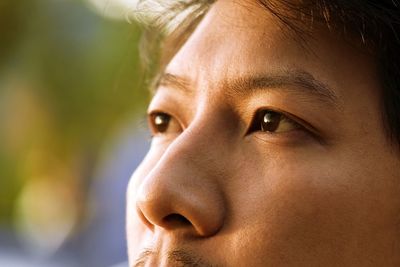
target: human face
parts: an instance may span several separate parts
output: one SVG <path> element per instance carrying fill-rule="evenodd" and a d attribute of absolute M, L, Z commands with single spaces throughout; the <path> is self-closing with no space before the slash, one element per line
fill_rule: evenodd
<path fill-rule="evenodd" d="M 306 45 L 298 43 L 272 15 L 254 1 L 240 1 L 220 0 L 215 3 L 191 36 L 170 62 L 149 107 L 149 120 L 154 133 L 150 151 L 131 179 L 128 190 L 127 228 L 130 264 L 140 266 L 400 266 L 399 226 L 400 202 L 400 161 L 385 137 L 381 116 L 380 89 L 373 59 L 318 26 L 306 38 Z"/>

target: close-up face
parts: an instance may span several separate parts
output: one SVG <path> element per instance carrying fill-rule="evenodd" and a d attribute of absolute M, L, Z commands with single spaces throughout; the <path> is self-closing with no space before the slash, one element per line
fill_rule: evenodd
<path fill-rule="evenodd" d="M 192 34 L 167 65 L 148 109 L 152 138 L 150 151 L 130 180 L 127 202 L 127 232 L 130 266 L 400 266 L 400 158 L 385 135 L 381 102 L 381 88 L 374 59 L 328 30 L 325 26 L 314 26 L 301 42 L 277 18 L 255 1 L 218 0 L 210 9 Z"/>

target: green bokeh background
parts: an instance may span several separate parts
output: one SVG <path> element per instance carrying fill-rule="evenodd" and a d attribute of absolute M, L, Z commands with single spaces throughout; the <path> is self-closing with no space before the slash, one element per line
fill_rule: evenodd
<path fill-rule="evenodd" d="M 138 44 L 140 36 L 139 27 L 124 20 L 112 20 L 92 11 L 86 2 L 75 0 L 0 0 L 0 225 L 13 226 L 18 219 L 17 204 L 25 186 L 33 181 L 47 183 L 57 191 L 57 187 L 69 188 L 66 200 L 71 199 L 79 214 L 76 224 L 83 222 L 87 212 L 86 193 L 93 178 L 93 171 L 108 139 L 119 126 L 140 117 L 144 112 L 148 96 L 145 89 L 139 58 Z"/>

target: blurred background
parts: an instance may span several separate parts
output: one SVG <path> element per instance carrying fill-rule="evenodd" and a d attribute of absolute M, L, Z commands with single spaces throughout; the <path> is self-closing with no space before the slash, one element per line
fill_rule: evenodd
<path fill-rule="evenodd" d="M 138 44 L 141 32 L 136 22 L 128 22 L 129 13 L 133 11 L 136 0 L 0 0 L 0 267 L 46 266 L 57 267 L 97 267 L 126 266 L 125 223 L 125 189 L 131 174 L 143 157 L 148 147 L 148 135 L 143 122 L 148 95 L 145 88 L 139 58 Z"/>

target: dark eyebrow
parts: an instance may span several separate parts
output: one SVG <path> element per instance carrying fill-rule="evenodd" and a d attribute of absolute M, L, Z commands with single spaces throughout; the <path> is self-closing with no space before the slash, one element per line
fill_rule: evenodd
<path fill-rule="evenodd" d="M 333 107 L 338 108 L 339 104 L 339 98 L 333 89 L 326 84 L 318 80 L 311 74 L 309 72 L 296 70 L 288 70 L 274 74 L 260 75 L 256 76 L 252 75 L 247 77 L 240 77 L 232 81 L 227 81 L 225 86 L 227 86 L 237 94 L 243 95 L 255 92 L 265 88 L 278 88 L 287 90 L 297 94 L 306 94 L 317 98 Z"/>
<path fill-rule="evenodd" d="M 245 96 L 267 88 L 272 89 L 272 88 L 283 89 L 298 94 L 304 94 L 312 96 L 334 108 L 339 109 L 339 98 L 333 89 L 326 84 L 316 79 L 313 75 L 308 72 L 299 70 L 286 70 L 281 72 L 258 75 L 253 75 L 243 76 L 235 79 L 223 81 L 221 83 L 223 87 L 232 92 L 229 93 L 241 96 Z M 170 73 L 164 73 L 159 79 L 157 83 L 157 87 L 162 86 L 179 90 L 187 93 L 192 91 L 190 80 L 184 77 L 175 75 Z"/>

